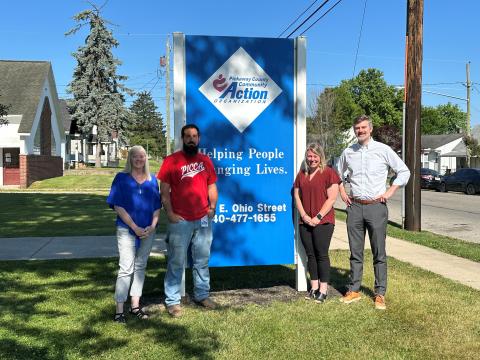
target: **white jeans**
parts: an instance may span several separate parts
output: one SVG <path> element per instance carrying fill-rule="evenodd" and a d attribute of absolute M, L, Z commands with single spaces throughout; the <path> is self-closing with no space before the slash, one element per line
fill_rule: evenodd
<path fill-rule="evenodd" d="M 128 228 L 117 227 L 117 238 L 119 254 L 119 269 L 116 284 L 114 297 L 116 302 L 126 302 L 130 288 L 130 296 L 141 296 L 145 277 L 145 271 L 148 259 L 152 246 L 155 232 L 151 234 L 148 238 L 142 240 L 138 249 L 135 248 L 135 236 L 129 233 Z"/>

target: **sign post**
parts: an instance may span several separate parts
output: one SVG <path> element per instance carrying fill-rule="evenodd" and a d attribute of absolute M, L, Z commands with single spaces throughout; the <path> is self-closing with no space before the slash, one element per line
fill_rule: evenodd
<path fill-rule="evenodd" d="M 302 162 L 305 146 L 306 71 L 305 66 L 306 38 L 284 39 L 197 36 L 174 33 L 174 87 L 175 133 L 176 149 L 180 147 L 180 129 L 186 123 L 195 123 L 200 129 L 200 151 L 212 158 L 218 177 L 219 200 L 214 221 L 211 266 L 240 266 L 286 264 L 297 264 L 297 290 L 306 290 L 306 285 L 303 249 L 295 235 L 296 220 L 292 184 Z"/>

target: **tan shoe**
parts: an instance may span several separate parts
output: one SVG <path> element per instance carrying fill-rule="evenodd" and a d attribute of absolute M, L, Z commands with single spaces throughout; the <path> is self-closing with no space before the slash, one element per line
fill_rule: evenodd
<path fill-rule="evenodd" d="M 386 310 L 385 296 L 377 294 L 375 297 L 375 308 L 379 310 Z"/>
<path fill-rule="evenodd" d="M 349 304 L 353 302 L 359 301 L 361 298 L 360 292 L 348 291 L 341 299 L 340 297 L 340 301 L 346 304 Z"/>
<path fill-rule="evenodd" d="M 196 302 L 197 304 L 207 309 L 214 310 L 218 308 L 218 304 L 216 303 L 208 297 L 204 299 Z"/>
<path fill-rule="evenodd" d="M 181 316 L 182 314 L 182 309 L 180 305 L 179 304 L 175 304 L 173 305 L 167 306 L 167 310 L 170 316 L 177 318 Z"/>

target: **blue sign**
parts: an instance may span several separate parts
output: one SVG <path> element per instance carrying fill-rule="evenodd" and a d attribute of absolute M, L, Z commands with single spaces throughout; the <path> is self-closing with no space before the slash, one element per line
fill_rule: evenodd
<path fill-rule="evenodd" d="M 210 266 L 229 266 L 290 264 L 294 263 L 294 241 L 291 188 L 295 176 L 294 159 L 294 39 L 282 39 L 194 36 L 185 36 L 186 122 L 196 124 L 201 130 L 200 151 L 212 158 L 218 177 L 219 200 L 213 228 L 214 236 Z"/>

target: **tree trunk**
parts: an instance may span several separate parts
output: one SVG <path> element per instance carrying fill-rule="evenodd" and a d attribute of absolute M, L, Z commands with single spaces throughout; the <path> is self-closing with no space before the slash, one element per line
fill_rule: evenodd
<path fill-rule="evenodd" d="M 101 168 L 101 159 L 102 145 L 100 141 L 99 142 L 98 137 L 97 135 L 96 150 L 96 156 L 95 167 L 97 168 Z"/>

